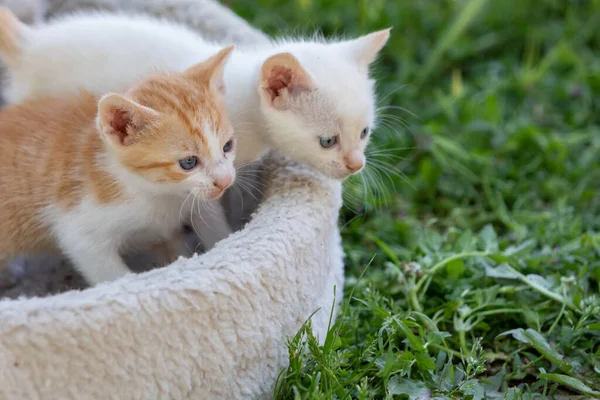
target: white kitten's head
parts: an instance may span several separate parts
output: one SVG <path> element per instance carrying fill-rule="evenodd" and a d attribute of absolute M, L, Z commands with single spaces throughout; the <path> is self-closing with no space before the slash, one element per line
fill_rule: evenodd
<path fill-rule="evenodd" d="M 269 128 L 270 140 L 278 150 L 296 160 L 306 164 L 332 178 L 343 179 L 361 170 L 365 163 L 365 151 L 375 120 L 375 103 L 374 84 L 368 75 L 369 66 L 389 38 L 390 28 L 352 40 L 332 43 L 298 43 L 295 48 L 296 57 L 290 53 L 279 53 L 267 59 L 261 68 L 260 85 L 261 109 Z"/>

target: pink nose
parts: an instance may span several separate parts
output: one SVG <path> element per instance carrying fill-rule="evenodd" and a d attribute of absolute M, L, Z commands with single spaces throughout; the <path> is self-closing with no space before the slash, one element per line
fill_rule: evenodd
<path fill-rule="evenodd" d="M 362 154 L 356 151 L 349 154 L 345 157 L 346 168 L 353 173 L 357 172 L 363 168 L 364 164 L 364 158 Z"/>
<path fill-rule="evenodd" d="M 219 176 L 214 179 L 213 183 L 215 187 L 220 189 L 223 190 L 230 186 L 232 182 L 232 178 L 231 175 L 222 175 L 224 176 Z"/>
<path fill-rule="evenodd" d="M 347 169 L 353 173 L 357 172 L 361 170 L 363 166 L 363 163 L 357 164 L 352 164 L 352 165 L 347 163 L 346 165 Z"/>

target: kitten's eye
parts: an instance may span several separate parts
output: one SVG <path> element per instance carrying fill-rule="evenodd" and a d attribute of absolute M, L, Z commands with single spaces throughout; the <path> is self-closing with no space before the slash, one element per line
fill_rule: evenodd
<path fill-rule="evenodd" d="M 369 132 L 369 129 L 368 128 L 364 128 L 361 133 L 360 135 L 360 139 L 365 139 Z"/>
<path fill-rule="evenodd" d="M 191 170 L 197 166 L 198 162 L 198 160 L 196 156 L 192 156 L 179 160 L 179 164 L 182 169 L 187 171 Z"/>
<path fill-rule="evenodd" d="M 336 144 L 337 140 L 337 136 L 332 136 L 330 137 L 320 137 L 320 143 L 321 147 L 325 148 L 329 148 Z"/>
<path fill-rule="evenodd" d="M 233 140 L 229 140 L 228 143 L 227 141 L 223 147 L 223 152 L 226 153 L 230 152 L 233 148 Z"/>

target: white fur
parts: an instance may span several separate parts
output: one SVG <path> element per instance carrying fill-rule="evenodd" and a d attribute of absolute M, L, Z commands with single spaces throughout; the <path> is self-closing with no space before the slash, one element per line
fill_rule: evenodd
<path fill-rule="evenodd" d="M 375 122 L 373 82 L 368 78 L 368 68 L 360 64 L 361 54 L 370 54 L 373 39 L 366 36 L 352 41 L 330 43 L 320 40 L 290 40 L 234 51 L 225 73 L 229 111 L 238 136 L 237 159 L 238 165 L 257 160 L 273 148 L 334 178 L 341 179 L 352 173 L 346 168 L 344 159 L 348 154 L 358 151 L 362 154 L 368 140 L 360 140 L 362 128 L 372 128 Z M 60 94 L 82 88 L 99 95 L 111 91 L 119 90 L 158 69 L 181 71 L 217 52 L 221 47 L 207 42 L 200 36 L 184 26 L 147 17 L 104 14 L 75 14 L 28 30 L 17 66 L 12 70 L 6 95 L 9 102 L 18 102 L 25 98 Z M 260 69 L 264 61 L 271 56 L 288 51 L 299 60 L 316 86 L 315 90 L 296 96 L 290 96 L 289 106 L 285 111 L 264 105 L 259 94 Z M 319 136 L 340 135 L 340 144 L 325 150 L 319 145 Z"/>
<path fill-rule="evenodd" d="M 343 263 L 337 220 L 341 199 L 340 185 L 291 164 L 279 162 L 268 167 L 266 197 L 253 219 L 245 228 L 219 243 L 211 252 L 146 273 L 133 275 L 83 291 L 75 291 L 45 298 L 0 301 L 0 398 L 6 400 L 31 399 L 271 399 L 277 377 L 289 362 L 286 342 L 312 314 L 312 328 L 322 343 L 325 338 L 330 314 L 343 296 Z M 337 301 L 332 300 L 337 285 Z"/>
<path fill-rule="evenodd" d="M 184 197 L 162 195 L 156 198 L 154 194 L 139 192 L 129 193 L 126 200 L 117 204 L 99 205 L 92 198 L 86 198 L 75 208 L 66 212 L 50 207 L 45 210 L 45 219 L 48 220 L 63 252 L 72 260 L 77 268 L 91 285 L 114 280 L 128 274 L 129 270 L 119 255 L 120 250 L 167 240 L 181 227 L 180 215 L 190 215 L 190 204 L 184 205 Z"/>

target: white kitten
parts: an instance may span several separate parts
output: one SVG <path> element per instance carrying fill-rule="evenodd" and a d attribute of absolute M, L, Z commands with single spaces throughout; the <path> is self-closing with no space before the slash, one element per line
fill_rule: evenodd
<path fill-rule="evenodd" d="M 238 142 L 236 162 L 239 166 L 259 159 L 272 148 L 335 179 L 343 179 L 361 170 L 365 163 L 364 151 L 375 122 L 375 106 L 374 85 L 368 74 L 368 68 L 388 39 L 390 30 L 386 29 L 353 40 L 330 42 L 319 40 L 282 40 L 265 46 L 235 50 L 225 72 L 225 83 L 227 87 L 227 106 L 235 128 Z M 17 102 L 25 98 L 62 94 L 83 88 L 97 94 L 119 89 L 158 69 L 180 71 L 216 52 L 220 46 L 208 43 L 192 31 L 180 25 L 147 17 L 103 14 L 71 15 L 33 28 L 20 25 L 11 37 L 18 38 L 17 52 L 7 52 L 6 41 L 0 35 L 0 56 L 9 66 L 10 74 L 7 100 Z"/>

